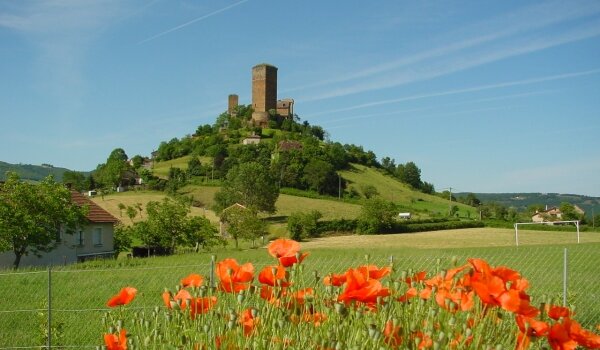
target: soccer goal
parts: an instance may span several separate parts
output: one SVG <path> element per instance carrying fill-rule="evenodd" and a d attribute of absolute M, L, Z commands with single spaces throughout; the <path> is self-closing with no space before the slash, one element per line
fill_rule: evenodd
<path fill-rule="evenodd" d="M 516 223 L 514 224 L 515 232 L 515 240 L 516 246 L 519 246 L 518 230 L 518 226 L 521 225 L 531 225 L 535 224 L 539 225 L 541 224 L 552 225 L 558 223 L 571 223 L 575 224 L 577 231 L 577 243 L 580 243 L 580 236 L 579 221 L 577 220 L 570 220 L 568 221 L 563 221 L 541 222 L 526 222 Z"/>

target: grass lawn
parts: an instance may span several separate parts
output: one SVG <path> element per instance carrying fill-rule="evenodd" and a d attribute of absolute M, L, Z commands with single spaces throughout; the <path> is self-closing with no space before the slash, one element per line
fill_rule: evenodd
<path fill-rule="evenodd" d="M 600 293 L 594 285 L 600 273 L 600 233 L 581 232 L 581 244 L 576 244 L 575 232 L 520 231 L 521 247 L 514 247 L 514 230 L 484 228 L 391 235 L 364 236 L 345 236 L 321 238 L 302 243 L 303 250 L 311 253 L 304 263 L 306 274 L 312 276 L 311 271 L 317 271 L 322 276 L 331 272 L 339 273 L 350 267 L 367 263 L 365 255 L 369 254 L 369 262 L 379 265 L 387 265 L 393 255 L 396 279 L 406 269 L 434 271 L 451 266 L 452 257 L 457 257 L 459 263 L 464 263 L 468 257 L 481 257 L 496 265 L 505 265 L 519 270 L 531 283 L 531 293 L 536 304 L 544 296 L 559 298 L 562 293 L 562 280 L 564 247 L 568 248 L 569 264 L 569 303 L 575 306 L 576 318 L 589 328 L 600 323 Z M 231 256 L 242 262 L 253 262 L 258 272 L 265 265 L 275 263 L 264 248 L 235 250 L 231 248 L 220 248 L 208 253 L 194 253 L 164 257 L 101 261 L 56 268 L 52 275 L 52 289 L 53 321 L 62 325 L 63 344 L 77 347 L 94 346 L 101 342 L 101 334 L 105 331 L 102 321 L 106 300 L 125 285 L 135 286 L 140 292 L 131 310 L 162 305 L 160 294 L 165 287 L 173 289 L 181 277 L 193 272 L 209 276 L 211 254 L 215 254 L 218 261 Z M 10 346 L 40 346 L 39 336 L 44 317 L 39 311 L 26 311 L 44 308 L 47 294 L 48 272 L 29 270 L 22 273 L 6 272 L 0 274 L 0 292 L 3 296 L 0 306 L 0 348 Z"/>

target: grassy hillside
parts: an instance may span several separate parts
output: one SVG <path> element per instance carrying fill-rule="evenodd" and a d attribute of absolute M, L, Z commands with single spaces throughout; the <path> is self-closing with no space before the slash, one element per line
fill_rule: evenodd
<path fill-rule="evenodd" d="M 545 193 L 474 193 L 476 197 L 484 203 L 495 202 L 503 205 L 507 207 L 512 207 L 520 211 L 526 210 L 529 205 L 538 204 L 558 207 L 562 203 L 567 202 L 578 206 L 584 210 L 590 219 L 593 213 L 600 213 L 600 197 L 593 197 L 581 195 L 571 194 Z M 467 193 L 456 193 L 456 196 L 463 196 Z"/>
<path fill-rule="evenodd" d="M 152 171 L 155 176 L 162 178 L 167 178 L 169 173 L 169 169 L 173 167 L 175 168 L 179 168 L 186 171 L 188 167 L 188 163 L 192 156 L 186 156 L 171 160 L 158 162 L 155 162 Z M 201 164 L 212 164 L 212 157 L 199 157 Z"/>
<path fill-rule="evenodd" d="M 476 209 L 472 207 L 458 203 L 452 203 L 442 198 L 430 195 L 411 189 L 408 185 L 404 184 L 390 176 L 386 175 L 378 169 L 372 168 L 357 164 L 353 164 L 351 169 L 338 172 L 348 183 L 348 187 L 353 188 L 358 192 L 362 194 L 362 188 L 367 185 L 371 185 L 375 187 L 381 197 L 387 200 L 392 201 L 409 211 L 416 212 L 416 216 L 428 217 L 434 214 L 446 215 L 450 205 L 457 205 L 460 217 L 476 217 Z"/>
<path fill-rule="evenodd" d="M 6 172 L 15 172 L 24 180 L 39 181 L 45 178 L 49 175 L 53 175 L 56 181 L 62 181 L 63 173 L 69 170 L 69 169 L 57 167 L 26 164 L 12 164 L 0 161 L 0 180 L 6 180 Z"/>
<path fill-rule="evenodd" d="M 450 202 L 441 198 L 415 191 L 406 185 L 376 169 L 354 164 L 350 170 L 341 171 L 340 175 L 348 182 L 348 186 L 360 193 L 367 184 L 375 187 L 382 198 L 392 201 L 400 206 L 403 210 L 411 212 L 415 218 L 426 218 L 438 215 L 446 215 Z M 280 194 L 276 204 L 276 213 L 270 216 L 272 226 L 270 231 L 276 235 L 285 235 L 285 218 L 294 212 L 316 210 L 322 213 L 324 220 L 344 218 L 348 219 L 355 218 L 359 215 L 361 208 L 359 204 L 340 201 L 336 198 L 326 199 L 319 199 Z M 135 191 L 108 195 L 103 198 L 96 196 L 93 200 L 125 223 L 129 223 L 130 219 L 126 216 L 125 212 L 121 213 L 118 207 L 120 202 L 127 206 L 141 203 L 144 208 L 147 202 L 160 200 L 166 195 L 162 192 L 144 191 Z M 219 191 L 221 187 L 194 185 L 187 185 L 180 190 L 181 194 L 193 197 L 194 201 L 199 203 L 199 207 L 192 209 L 192 215 L 206 215 L 212 222 L 218 222 L 218 218 L 210 209 L 214 204 L 214 194 Z M 154 169 L 156 174 L 167 174 L 170 166 L 185 168 L 190 157 L 183 157 L 170 161 L 157 163 Z M 459 206 L 459 217 L 476 217 L 475 208 L 453 202 L 452 205 Z M 140 220 L 139 216 L 133 220 Z"/>
<path fill-rule="evenodd" d="M 132 191 L 128 192 L 116 193 L 104 196 L 104 198 L 97 196 L 91 199 L 118 219 L 125 224 L 131 224 L 132 221 L 130 220 L 125 211 L 121 211 L 119 208 L 119 202 L 127 206 L 132 206 L 137 203 L 141 203 L 143 208 L 142 212 L 142 216 L 137 216 L 132 220 L 135 222 L 145 219 L 146 215 L 145 207 L 149 201 L 160 201 L 167 195 L 162 192 L 152 191 Z M 201 216 L 206 216 L 211 222 L 216 223 L 219 221 L 218 217 L 211 211 L 202 209 L 203 208 L 192 207 L 191 211 L 192 215 Z"/>

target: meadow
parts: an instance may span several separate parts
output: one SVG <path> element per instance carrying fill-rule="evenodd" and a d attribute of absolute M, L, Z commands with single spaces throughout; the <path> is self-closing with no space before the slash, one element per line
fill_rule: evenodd
<path fill-rule="evenodd" d="M 599 291 L 595 287 L 600 271 L 600 234 L 592 232 L 581 232 L 581 244 L 576 244 L 575 232 L 555 232 L 527 231 L 522 233 L 521 246 L 514 247 L 514 230 L 484 228 L 378 236 L 345 236 L 321 238 L 302 243 L 302 250 L 311 253 L 303 263 L 304 280 L 311 281 L 315 272 L 321 279 L 330 273 L 341 273 L 349 267 L 370 263 L 380 266 L 393 265 L 393 272 L 387 283 L 391 284 L 409 271 L 438 271 L 452 266 L 453 260 L 461 264 L 471 257 L 484 258 L 494 265 L 505 265 L 520 271 L 531 283 L 530 293 L 534 303 L 548 297 L 562 301 L 562 286 L 564 247 L 568 252 L 568 301 L 574 308 L 577 320 L 589 328 L 600 323 Z M 0 274 L 0 291 L 3 297 L 0 301 L 0 349 L 14 347 L 34 347 L 43 344 L 48 291 L 48 279 L 51 278 L 51 295 L 52 323 L 55 328 L 54 343 L 79 348 L 94 348 L 102 342 L 101 336 L 106 330 L 106 301 L 123 286 L 133 286 L 139 290 L 136 300 L 124 311 L 133 318 L 135 313 L 150 312 L 156 308 L 162 309 L 161 294 L 165 287 L 173 290 L 182 278 L 193 272 L 210 277 L 212 255 L 218 261 L 230 257 L 237 259 L 240 263 L 253 262 L 256 273 L 273 261 L 264 248 L 250 249 L 246 246 L 239 250 L 226 247 L 207 252 L 141 259 L 123 259 L 91 262 L 77 265 L 54 267 L 50 276 L 47 270 L 25 270 L 18 272 L 7 271 Z"/>

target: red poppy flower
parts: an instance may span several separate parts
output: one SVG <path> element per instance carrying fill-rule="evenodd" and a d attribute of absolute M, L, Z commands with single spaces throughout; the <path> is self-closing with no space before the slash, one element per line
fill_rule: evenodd
<path fill-rule="evenodd" d="M 379 280 L 373 279 L 368 280 L 363 274 L 358 271 L 350 268 L 346 273 L 346 286 L 342 294 L 338 297 L 338 301 L 347 303 L 354 301 L 365 304 L 370 308 L 374 308 L 379 297 L 385 297 L 390 295 L 390 292 L 388 288 L 384 288 Z"/>
<path fill-rule="evenodd" d="M 548 342 L 553 350 L 575 350 L 578 345 L 577 341 L 571 338 L 568 327 L 563 323 L 556 323 L 552 325 L 547 336 Z"/>
<path fill-rule="evenodd" d="M 220 280 L 220 289 L 226 292 L 237 292 L 248 289 L 252 280 L 253 280 L 254 268 L 252 264 L 250 263 L 239 265 L 235 259 L 228 258 L 216 264 L 216 273 Z"/>
<path fill-rule="evenodd" d="M 371 279 L 371 278 L 375 279 L 380 280 L 391 273 L 391 267 L 387 267 L 379 268 L 375 265 L 364 265 L 366 266 L 361 266 L 357 268 L 358 271 L 364 275 L 367 279 Z"/>
<path fill-rule="evenodd" d="M 389 345 L 395 348 L 399 347 L 402 343 L 402 338 L 400 334 L 401 326 L 394 326 L 394 322 L 392 320 L 388 320 L 385 325 L 384 332 L 383 330 L 384 338 L 384 342 Z"/>
<path fill-rule="evenodd" d="M 399 297 L 398 298 L 397 300 L 401 302 L 406 302 L 411 299 L 417 296 L 418 294 L 417 289 L 413 287 L 410 287 L 403 295 Z"/>
<path fill-rule="evenodd" d="M 529 336 L 534 336 L 538 337 L 547 335 L 549 330 L 549 325 L 545 322 L 537 320 L 534 318 L 528 317 L 521 315 L 516 315 L 516 322 L 519 328 L 520 332 L 525 333 Z"/>
<path fill-rule="evenodd" d="M 119 294 L 118 294 L 114 296 L 107 302 L 107 306 L 112 307 L 118 306 L 121 305 L 125 305 L 129 303 L 134 299 L 137 292 L 137 289 L 136 289 L 132 287 L 125 287 L 120 290 Z"/>
<path fill-rule="evenodd" d="M 346 275 L 344 274 L 331 274 L 327 276 L 326 276 L 323 281 L 324 285 L 329 286 L 342 286 L 346 281 Z"/>
<path fill-rule="evenodd" d="M 270 255 L 274 257 L 279 260 L 280 264 L 286 267 L 292 266 L 293 264 L 302 262 L 309 253 L 300 253 L 300 244 L 293 240 L 281 238 L 274 241 L 269 244 L 267 248 Z"/>
<path fill-rule="evenodd" d="M 420 282 L 425 280 L 426 276 L 426 271 L 422 271 L 417 273 L 412 276 L 406 278 L 404 281 L 406 283 L 410 286 L 411 286 L 413 282 Z"/>
<path fill-rule="evenodd" d="M 245 336 L 249 336 L 253 333 L 257 326 L 259 322 L 259 318 L 255 315 L 255 310 L 251 308 L 247 308 L 249 309 L 244 310 L 241 315 L 239 319 L 239 323 L 241 323 L 243 327 L 244 334 Z"/>
<path fill-rule="evenodd" d="M 203 278 L 201 275 L 197 274 L 190 274 L 181 280 L 181 284 L 184 288 L 187 287 L 199 287 L 201 286 L 203 282 Z"/>
<path fill-rule="evenodd" d="M 569 308 L 558 306 L 553 305 L 547 307 L 548 311 L 548 316 L 553 319 L 556 320 L 560 319 L 562 317 L 571 317 L 571 312 Z"/>
<path fill-rule="evenodd" d="M 314 292 L 313 288 L 307 288 L 305 289 L 299 290 L 292 293 L 285 293 L 290 297 L 291 301 L 288 307 L 295 305 L 304 305 L 306 301 L 307 298 L 313 298 L 314 296 Z"/>
<path fill-rule="evenodd" d="M 122 328 L 118 336 L 115 334 L 107 333 L 109 334 L 104 334 L 104 340 L 107 350 L 125 350 L 127 349 L 127 345 L 126 330 Z"/>
<path fill-rule="evenodd" d="M 284 267 L 280 265 L 276 266 L 267 266 L 260 271 L 258 279 L 260 283 L 272 286 L 286 287 L 291 284 L 287 281 L 287 273 Z"/>
<path fill-rule="evenodd" d="M 206 297 L 192 298 L 190 301 L 190 315 L 192 319 L 196 319 L 195 318 L 197 314 L 203 314 L 209 311 L 217 302 L 217 298 L 214 296 L 210 297 Z"/>

